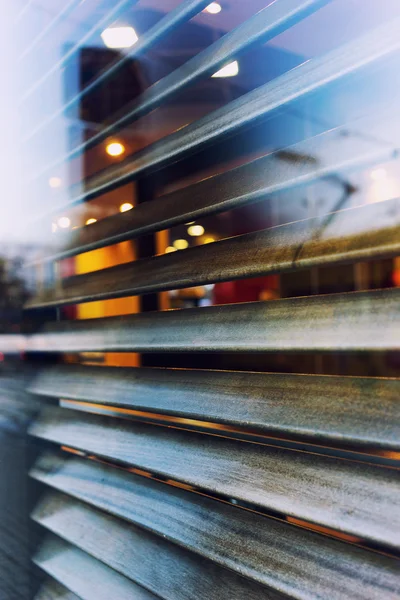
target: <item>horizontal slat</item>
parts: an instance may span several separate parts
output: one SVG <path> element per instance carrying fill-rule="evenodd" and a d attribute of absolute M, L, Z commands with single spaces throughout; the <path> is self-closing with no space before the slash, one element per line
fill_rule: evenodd
<path fill-rule="evenodd" d="M 292 598 L 314 600 L 326 597 L 332 600 L 351 598 L 355 600 L 381 600 L 383 591 L 394 598 L 400 596 L 400 579 L 397 560 L 387 558 L 269 518 L 223 503 L 92 461 L 48 453 L 39 459 L 31 473 L 35 479 L 95 506 L 120 518 L 134 523 L 228 568 L 287 594 Z M 247 546 L 251 539 L 251 552 Z"/>
<path fill-rule="evenodd" d="M 71 189 L 71 200 L 63 209 L 86 200 L 93 198 L 124 184 L 143 172 L 158 169 L 231 134 L 265 117 L 273 111 L 307 95 L 332 82 L 357 71 L 378 60 L 400 49 L 400 18 L 393 20 L 334 50 L 323 56 L 308 61 L 268 83 L 244 95 L 232 102 L 129 157 L 124 161 L 108 168 L 87 179 L 83 193 L 79 184 L 77 192 Z"/>
<path fill-rule="evenodd" d="M 400 428 L 398 402 L 400 395 L 400 379 L 248 373 L 244 372 L 193 371 L 165 369 L 129 369 L 65 365 L 42 370 L 30 386 L 31 392 L 41 395 L 165 414 L 185 418 L 226 424 L 265 433 L 279 434 L 290 438 L 359 446 L 365 445 L 400 450 Z"/>
<path fill-rule="evenodd" d="M 96 89 L 100 84 L 104 84 L 113 74 L 129 60 L 139 56 L 146 52 L 166 36 L 171 33 L 184 22 L 188 21 L 209 4 L 209 0 L 183 0 L 180 4 L 169 12 L 162 18 L 150 29 L 128 50 L 100 72 L 100 74 L 77 94 L 71 98 L 58 109 L 36 125 L 28 134 L 25 141 L 29 140 L 49 124 L 57 117 L 63 114 L 70 108 L 77 105 L 86 95 Z M 82 145 L 74 152 L 62 158 L 59 162 L 63 162 L 74 155 L 76 155 L 90 145 Z M 105 139 L 111 133 L 107 133 L 102 139 Z M 106 130 L 111 132 L 111 128 L 109 125 Z"/>
<path fill-rule="evenodd" d="M 4 354 L 19 354 L 25 350 L 27 340 L 26 336 L 19 334 L 0 334 L 0 351 Z"/>
<path fill-rule="evenodd" d="M 399 483 L 395 470 L 348 461 L 250 443 L 142 424 L 62 409 L 46 408 L 29 430 L 32 435 L 57 443 L 127 463 L 211 492 L 241 500 L 266 509 L 322 525 L 380 543 L 397 546 L 400 538 Z"/>
<path fill-rule="evenodd" d="M 208 600 L 213 597 L 222 600 L 241 600 L 245 598 L 252 600 L 282 600 L 285 596 L 239 575 L 195 554 L 187 552 L 180 547 L 143 530 L 57 492 L 46 494 L 33 513 L 33 519 L 44 527 L 50 530 L 132 580 L 166 600 Z"/>
<path fill-rule="evenodd" d="M 157 256 L 63 279 L 56 287 L 45 289 L 28 303 L 28 308 L 60 305 L 182 288 L 192 286 L 285 272 L 319 266 L 330 266 L 353 261 L 361 261 L 369 259 L 380 259 L 400 254 L 400 200 L 395 200 L 337 212 L 315 218 L 226 239 L 216 243 L 190 248 L 184 251 Z"/>
<path fill-rule="evenodd" d="M 175 351 L 249 351 L 254 352 L 283 350 L 287 351 L 332 350 L 394 350 L 400 347 L 400 290 L 361 292 L 286 299 L 269 302 L 248 303 L 192 309 L 166 311 L 126 316 L 49 323 L 42 332 L 31 336 L 27 347 L 30 351 L 55 352 L 108 351 L 170 352 Z"/>
<path fill-rule="evenodd" d="M 266 42 L 329 2 L 329 0 L 277 0 L 219 39 L 179 68 L 151 86 L 121 111 L 113 116 L 111 122 L 101 131 L 82 144 L 72 150 L 68 154 L 46 166 L 44 173 L 67 160 L 76 156 L 102 142 L 108 137 L 134 121 L 150 112 L 190 85 L 204 77 L 210 76 L 232 58 L 237 58 L 245 51 L 257 44 Z M 144 35 L 142 44 L 148 49 L 151 31 Z M 34 129 L 32 133 L 28 134 L 28 139 L 38 132 L 43 127 L 39 126 Z M 132 50 L 132 54 L 137 55 L 136 45 Z M 54 114 L 50 119 L 46 119 L 45 123 L 54 118 Z M 176 8 L 175 13 L 183 9 Z M 200 4 L 206 5 L 207 1 Z M 163 20 L 168 20 L 168 15 Z"/>
<path fill-rule="evenodd" d="M 35 564 L 83 600 L 155 600 L 156 596 L 151 593 L 75 547 L 53 535 L 49 534 L 33 560 Z"/>
<path fill-rule="evenodd" d="M 236 208 L 265 199 L 268 195 L 292 189 L 312 183 L 318 179 L 349 170 L 358 169 L 393 158 L 395 151 L 389 148 L 377 148 L 376 144 L 362 138 L 340 135 L 340 130 L 333 130 L 289 147 L 284 152 L 273 153 L 227 172 L 210 177 L 190 186 L 175 191 L 149 202 L 142 203 L 133 210 L 111 216 L 84 227 L 66 232 L 59 230 L 50 243 L 54 245 L 41 260 L 46 260 L 63 258 L 111 244 L 127 240 L 146 233 L 162 230 L 180 223 L 185 223 L 202 217 Z"/>
<path fill-rule="evenodd" d="M 48 579 L 42 586 L 38 593 L 35 597 L 35 600 L 80 600 L 79 597 L 74 594 L 55 580 Z"/>

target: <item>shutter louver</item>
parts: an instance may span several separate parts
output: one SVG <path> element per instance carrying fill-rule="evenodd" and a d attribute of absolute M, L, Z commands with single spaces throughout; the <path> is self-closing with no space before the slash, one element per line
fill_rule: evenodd
<path fill-rule="evenodd" d="M 54 273 L 39 284 L 25 307 L 39 316 L 42 309 L 56 309 L 64 318 L 48 320 L 30 335 L 0 338 L 0 348 L 22 350 L 43 361 L 28 391 L 50 400 L 30 426 L 30 435 L 46 444 L 29 475 L 43 486 L 43 494 L 31 517 L 47 534 L 32 561 L 48 576 L 35 600 L 214 599 L 400 600 L 400 485 L 398 474 L 400 455 L 399 379 L 370 369 L 361 376 L 348 371 L 345 357 L 378 355 L 379 360 L 400 349 L 400 291 L 393 286 L 364 286 L 346 291 L 170 310 L 155 310 L 95 318 L 65 318 L 64 306 L 168 292 L 259 277 L 291 275 L 313 269 L 335 269 L 366 261 L 394 261 L 400 253 L 400 201 L 396 196 L 377 203 L 340 201 L 300 218 L 246 232 L 175 252 L 138 253 L 136 260 L 60 278 L 58 262 L 148 236 L 230 211 L 255 209 L 275 193 L 301 193 L 307 186 L 339 179 L 338 174 L 359 172 L 398 156 L 391 143 L 376 144 L 373 135 L 354 138 L 328 126 L 260 156 L 259 148 L 247 154 L 245 164 L 229 161 L 206 177 L 160 193 L 129 210 L 60 234 L 29 267 Z M 278 76 L 139 150 L 68 188 L 67 200 L 39 220 L 91 202 L 130 183 L 168 174 L 195 155 L 207 152 L 239 135 L 245 140 L 253 129 L 293 105 L 380 64 L 400 52 L 400 16 Z M 276 0 L 149 87 L 51 167 L 88 152 L 208 77 L 230 62 L 327 8 L 328 0 Z M 70 101 L 71 107 L 111 78 L 127 61 L 144 55 L 210 4 L 202 0 L 183 0 Z M 237 360 L 281 356 L 344 356 L 339 374 L 258 372 L 245 361 L 240 369 L 203 366 L 198 356 L 211 358 L 219 352 Z M 138 366 L 92 366 L 86 353 L 134 353 L 172 358 L 173 366 L 144 362 Z M 348 122 L 372 132 L 383 114 L 357 116 L 352 107 Z M 32 128 L 28 140 L 50 124 L 56 113 Z M 124 2 L 113 2 L 108 16 L 113 19 L 122 12 Z M 193 362 L 184 369 L 173 353 Z M 57 355 L 58 364 L 45 362 Z"/>

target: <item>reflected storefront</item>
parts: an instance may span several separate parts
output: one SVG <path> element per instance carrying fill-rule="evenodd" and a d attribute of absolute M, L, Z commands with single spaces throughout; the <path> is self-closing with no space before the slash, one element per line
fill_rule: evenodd
<path fill-rule="evenodd" d="M 0 495 L 4 540 L 0 545 L 0 598 L 162 598 L 166 600 L 224 598 L 399 598 L 397 481 L 400 442 L 396 401 L 399 387 L 400 181 L 399 170 L 400 12 L 397 0 L 377 4 L 360 0 L 265 0 L 213 2 L 198 0 L 17 0 L 0 9 L 6 26 L 1 41 L 3 75 L 0 250 L 0 461 L 5 492 Z M 299 575 L 290 567 L 299 561 Z"/>

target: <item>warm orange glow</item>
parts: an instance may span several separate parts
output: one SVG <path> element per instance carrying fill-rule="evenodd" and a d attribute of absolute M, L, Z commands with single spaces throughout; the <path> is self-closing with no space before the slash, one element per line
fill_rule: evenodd
<path fill-rule="evenodd" d="M 140 469 L 133 467 L 127 467 L 126 470 L 135 474 L 138 475 L 149 478 L 152 478 L 152 474 L 151 472 Z"/>
<path fill-rule="evenodd" d="M 358 537 L 347 534 L 325 527 L 311 523 L 295 518 L 287 516 L 286 518 L 288 522 L 314 531 L 335 537 L 348 542 L 359 543 L 363 541 Z"/>
<path fill-rule="evenodd" d="M 107 144 L 106 149 L 106 151 L 109 156 L 116 157 L 121 156 L 125 151 L 125 147 L 122 143 L 114 141 Z"/>
<path fill-rule="evenodd" d="M 248 434 L 254 436 L 259 439 L 252 439 L 252 443 L 275 446 L 274 441 L 276 440 L 290 442 L 294 441 L 282 436 L 262 433 L 228 424 L 207 421 L 174 415 L 169 415 L 161 413 L 139 410 L 132 408 L 126 408 L 103 404 L 60 398 L 60 405 L 63 407 L 90 412 L 124 416 L 131 416 L 146 420 L 150 419 L 154 422 L 157 421 L 162 425 L 168 423 L 180 429 L 186 426 L 204 429 L 208 430 L 210 435 L 215 435 L 221 437 L 229 437 L 232 433 L 247 436 L 242 439 L 247 439 Z M 372 455 L 397 460 L 400 458 L 400 453 L 385 451 L 377 451 L 368 453 L 360 453 L 366 456 Z M 316 448 L 329 448 L 329 446 L 318 445 L 314 444 L 307 444 Z M 312 528 L 315 526 L 307 523 L 307 527 Z"/>
<path fill-rule="evenodd" d="M 75 263 L 75 272 L 80 275 L 121 264 L 135 260 L 135 250 L 134 245 L 127 241 L 114 245 L 96 249 L 76 256 Z M 124 297 L 116 299 L 101 300 L 79 304 L 77 308 L 77 319 L 87 319 L 118 315 L 135 313 L 139 311 L 139 301 L 138 297 Z M 134 353 L 105 353 L 104 358 L 105 364 L 119 366 L 139 366 L 139 356 Z M 84 355 L 80 356 L 85 360 Z"/>
<path fill-rule="evenodd" d="M 200 225 L 191 225 L 188 229 L 188 234 L 191 236 L 198 237 L 204 234 L 204 227 Z"/>
<path fill-rule="evenodd" d="M 133 204 L 132 204 L 128 202 L 121 204 L 119 209 L 121 213 L 129 211 L 132 209 L 133 209 Z"/>
<path fill-rule="evenodd" d="M 187 240 L 183 239 L 178 239 L 173 242 L 173 245 L 176 250 L 183 250 L 187 248 L 188 248 L 189 244 Z"/>
<path fill-rule="evenodd" d="M 394 260 L 392 278 L 393 283 L 396 287 L 400 287 L 400 257 L 396 257 Z"/>
<path fill-rule="evenodd" d="M 92 224 L 98 221 L 96 220 L 98 219 L 93 218 L 89 218 L 86 222 L 85 224 L 88 225 Z"/>
<path fill-rule="evenodd" d="M 392 460 L 400 461 L 400 452 L 392 451 L 387 451 L 383 450 L 381 451 L 377 451 L 375 454 L 380 457 Z"/>
<path fill-rule="evenodd" d="M 81 451 L 75 449 L 68 446 L 61 446 L 61 450 L 62 450 L 66 452 L 80 456 L 85 456 L 85 453 Z"/>

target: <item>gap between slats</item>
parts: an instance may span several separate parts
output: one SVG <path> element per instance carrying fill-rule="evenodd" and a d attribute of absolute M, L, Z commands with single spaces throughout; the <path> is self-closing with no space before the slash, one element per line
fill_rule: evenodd
<path fill-rule="evenodd" d="M 237 279 L 289 272 L 294 270 L 336 265 L 351 262 L 387 258 L 400 254 L 400 201 L 396 199 L 383 203 L 331 213 L 322 217 L 301 221 L 235 237 L 183 251 L 124 264 L 60 280 L 54 288 L 46 288 L 27 304 L 27 309 L 62 305 L 163 291 Z"/>
<path fill-rule="evenodd" d="M 172 369 L 148 369 L 109 367 L 93 367 L 78 365 L 59 365 L 41 370 L 29 387 L 31 392 L 43 396 L 73 400 L 67 406 L 75 408 L 77 403 L 83 410 L 103 406 L 111 410 L 125 408 L 149 418 L 153 412 L 161 419 L 166 416 L 176 417 L 178 425 L 199 421 L 210 426 L 220 424 L 266 434 L 281 435 L 288 439 L 301 439 L 318 443 L 335 443 L 339 446 L 352 445 L 362 451 L 363 447 L 400 451 L 400 429 L 398 407 L 400 391 L 400 379 L 280 374 L 272 374 Z"/>
<path fill-rule="evenodd" d="M 361 599 L 376 598 L 382 593 L 381 580 L 385 578 L 385 588 L 388 593 L 400 593 L 400 578 L 396 569 L 397 561 L 374 555 L 334 542 L 323 541 L 314 534 L 303 535 L 293 527 L 266 522 L 263 518 L 234 509 L 230 510 L 233 523 L 221 519 L 221 506 L 215 507 L 209 501 L 207 518 L 215 521 L 215 528 L 227 527 L 228 531 L 212 532 L 204 555 L 194 544 L 196 554 L 188 552 L 164 538 L 127 523 L 58 492 L 48 492 L 33 513 L 34 520 L 128 577 L 170 600 L 203 598 L 207 599 L 218 593 L 219 598 L 238 599 L 249 593 L 251 598 L 271 598 L 270 594 L 262 588 L 247 589 L 246 581 L 259 581 L 291 598 L 319 598 L 322 588 L 332 598 L 341 598 L 341 594 Z M 243 560 L 245 553 L 239 550 L 234 541 L 236 529 L 242 539 L 244 527 L 247 536 L 251 535 L 253 557 L 254 573 L 224 555 L 236 553 L 236 560 Z M 192 505 L 194 514 L 187 513 L 186 517 L 193 528 L 199 528 L 199 514 L 205 510 L 200 501 L 200 506 Z M 173 514 L 173 521 L 182 527 L 182 516 L 179 510 Z M 296 566 L 288 561 L 290 543 L 294 547 L 292 551 Z M 319 571 L 318 581 L 313 580 L 311 574 L 317 563 Z M 266 535 L 256 533 L 255 520 L 258 527 L 266 530 Z M 218 565 L 235 565 L 235 569 L 223 570 Z M 181 572 L 185 572 L 185 587 L 181 588 Z M 300 547 L 305 556 L 302 560 L 297 554 Z M 246 575 L 246 579 L 234 576 L 234 572 Z M 205 531 L 198 535 L 205 544 Z M 346 572 L 339 574 L 346 561 Z M 195 582 L 200 579 L 203 583 L 200 588 Z M 111 545 L 106 541 L 111 535 L 113 541 Z M 274 557 L 271 545 L 277 547 Z M 171 560 L 176 567 L 171 573 Z M 158 570 L 154 574 L 154 561 Z"/>
<path fill-rule="evenodd" d="M 162 475 L 214 493 L 225 495 L 297 518 L 396 548 L 398 544 L 400 525 L 397 521 L 395 508 L 398 504 L 399 490 L 396 472 L 390 469 L 300 452 L 183 431 L 163 428 L 59 409 L 46 408 L 29 430 L 32 435 L 58 444 L 72 447 L 158 473 Z"/>

